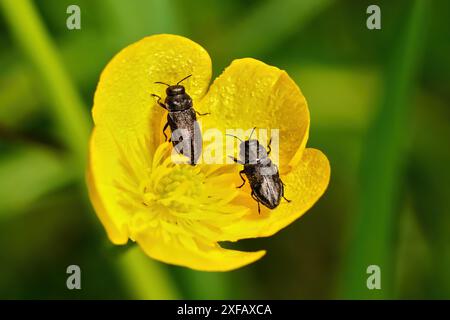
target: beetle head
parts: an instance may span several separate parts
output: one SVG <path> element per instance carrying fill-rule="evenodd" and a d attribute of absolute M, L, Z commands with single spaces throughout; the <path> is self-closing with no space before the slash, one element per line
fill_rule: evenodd
<path fill-rule="evenodd" d="M 173 96 L 186 93 L 185 92 L 185 90 L 184 86 L 180 85 L 172 85 L 167 88 L 166 91 L 167 96 Z"/>

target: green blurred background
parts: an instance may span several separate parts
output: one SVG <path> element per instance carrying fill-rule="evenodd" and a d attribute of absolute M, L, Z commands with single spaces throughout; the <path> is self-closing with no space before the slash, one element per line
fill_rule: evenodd
<path fill-rule="evenodd" d="M 350 1 L 324 0 L 205 1 L 157 0 L 142 1 L 102 0 L 91 1 L 41 0 L 0 0 L 0 299 L 100 298 L 281 299 L 450 298 L 450 109 L 450 29 L 448 25 L 450 2 L 445 0 Z M 241 241 L 236 246 L 250 250 L 266 248 L 269 253 L 261 261 L 229 273 L 205 273 L 163 264 L 147 258 L 132 245 L 117 247 L 111 244 L 87 200 L 84 173 L 87 141 L 91 126 L 90 111 L 93 95 L 101 70 L 117 51 L 142 37 L 157 33 L 173 33 L 187 36 L 207 49 L 213 60 L 215 77 L 235 58 L 250 56 L 287 70 L 300 86 L 309 103 L 312 118 L 309 146 L 323 150 L 331 161 L 332 175 L 328 191 L 305 216 L 271 238 Z M 82 272 L 82 290 L 67 290 L 66 285 L 66 267 L 72 264 L 80 265 Z M 366 9 L 371 3 L 381 6 L 382 30 L 368 30 Z M 382 290 L 368 290 L 366 268 L 373 263 L 381 267 Z M 68 31 L 66 9 L 72 3 L 81 7 L 81 30 Z"/>

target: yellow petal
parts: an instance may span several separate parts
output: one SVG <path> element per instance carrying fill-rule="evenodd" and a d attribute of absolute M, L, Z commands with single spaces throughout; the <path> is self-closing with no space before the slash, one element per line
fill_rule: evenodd
<path fill-rule="evenodd" d="M 87 171 L 86 177 L 88 188 L 89 196 L 94 207 L 96 213 L 107 232 L 109 239 L 115 244 L 125 244 L 128 240 L 128 235 L 126 231 L 125 224 L 123 220 L 125 217 L 119 215 L 119 219 L 113 219 L 106 208 L 100 196 L 96 186 L 92 172 L 89 167 Z M 113 210 L 110 203 L 109 207 L 109 211 Z"/>
<path fill-rule="evenodd" d="M 195 101 L 206 93 L 211 76 L 211 61 L 207 52 L 199 45 L 183 37 L 172 35 L 155 35 L 143 39 L 123 49 L 111 60 L 102 72 L 94 98 L 93 115 L 95 126 L 90 143 L 90 155 L 87 181 L 92 202 L 99 217 L 107 231 L 110 238 L 114 243 L 124 243 L 129 236 L 126 228 L 127 212 L 118 204 L 117 189 L 113 185 L 124 172 L 119 161 L 121 152 L 127 151 L 126 146 L 146 138 L 149 142 L 149 154 L 154 152 L 162 134 L 159 129 L 164 110 L 155 104 L 155 98 L 151 97 L 151 93 L 159 94 L 164 99 L 166 86 L 153 83 L 157 81 L 174 83 L 191 73 L 193 76 L 182 83 Z"/>
<path fill-rule="evenodd" d="M 123 244 L 127 242 L 129 235 L 127 226 L 129 214 L 120 205 L 118 199 L 118 191 L 115 185 L 117 181 L 123 173 L 123 168 L 120 167 L 119 158 L 118 154 L 120 149 L 111 132 L 106 128 L 95 127 L 91 135 L 88 168 L 87 181 L 90 198 L 96 213 L 103 225 L 111 241 L 116 244 Z"/>
<path fill-rule="evenodd" d="M 135 239 L 146 254 L 155 259 L 171 264 L 188 267 L 192 269 L 204 271 L 227 271 L 239 268 L 260 259 L 265 253 L 265 251 L 250 252 L 246 252 L 224 249 L 217 244 L 208 244 L 186 237 L 180 236 L 178 240 L 169 240 L 170 242 L 162 241 L 164 240 L 149 233 L 143 233 Z"/>
<path fill-rule="evenodd" d="M 200 102 L 200 109 L 204 112 L 210 112 L 210 115 L 201 118 L 204 129 L 217 128 L 223 132 L 227 129 L 239 128 L 247 130 L 255 127 L 267 129 L 279 129 L 279 153 L 280 163 L 283 167 L 295 158 L 291 165 L 295 165 L 298 161 L 305 146 L 309 127 L 309 113 L 306 101 L 299 88 L 286 72 L 257 60 L 248 58 L 233 61 L 231 65 L 216 79 L 205 96 Z"/>
<path fill-rule="evenodd" d="M 182 83 L 195 102 L 206 93 L 211 76 L 211 61 L 209 55 L 201 46 L 186 38 L 173 35 L 155 35 L 143 39 L 127 47 L 118 53 L 108 64 L 102 72 L 94 98 L 93 117 L 96 126 L 108 126 L 120 144 L 131 137 L 156 132 L 159 136 L 158 127 L 165 110 L 155 104 L 155 98 L 149 95 L 153 93 L 159 95 L 164 99 L 166 86 L 153 82 L 160 81 L 172 84 L 190 74 L 193 76 Z"/>
<path fill-rule="evenodd" d="M 306 148 L 298 164 L 286 175 L 281 177 L 285 185 L 285 197 L 292 201 L 289 203 L 282 199 L 279 206 L 272 211 L 261 205 L 261 215 L 257 211 L 257 203 L 247 193 L 244 200 L 249 206 L 254 208 L 252 212 L 243 218 L 238 222 L 223 229 L 223 233 L 224 237 L 221 241 L 234 241 L 245 238 L 264 237 L 271 236 L 297 219 L 313 206 L 313 205 L 322 195 L 328 186 L 330 175 L 330 166 L 327 158 L 321 151 L 314 149 Z M 242 191 L 249 192 L 247 189 Z"/>

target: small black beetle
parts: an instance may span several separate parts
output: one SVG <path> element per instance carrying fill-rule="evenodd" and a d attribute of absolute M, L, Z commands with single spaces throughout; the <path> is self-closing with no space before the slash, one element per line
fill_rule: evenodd
<path fill-rule="evenodd" d="M 161 97 L 155 94 L 151 95 L 158 98 L 157 104 L 168 111 L 167 122 L 163 129 L 163 133 L 167 142 L 167 136 L 165 132 L 169 125 L 172 132 L 170 141 L 171 141 L 176 151 L 190 159 L 190 164 L 195 165 L 199 159 L 202 149 L 202 139 L 199 125 L 196 118 L 196 114 L 201 115 L 207 115 L 205 114 L 201 114 L 194 110 L 193 106 L 192 99 L 185 91 L 185 87 L 179 84 L 182 82 L 193 75 L 190 75 L 178 81 L 176 85 L 172 85 L 162 82 L 154 82 L 168 86 L 166 90 L 166 98 L 163 104 L 161 101 Z M 188 140 L 187 142 L 183 142 L 183 140 Z"/>
<path fill-rule="evenodd" d="M 242 188 L 246 181 L 242 175 L 244 173 L 249 181 L 252 191 L 251 196 L 258 204 L 258 211 L 260 214 L 260 203 L 270 209 L 276 208 L 280 203 L 282 197 L 288 202 L 292 202 L 284 197 L 284 184 L 280 178 L 278 169 L 268 156 L 271 151 L 271 138 L 268 145 L 268 152 L 256 139 L 250 140 L 255 129 L 254 127 L 248 140 L 244 141 L 235 136 L 234 137 L 241 141 L 240 147 L 239 160 L 234 157 L 230 157 L 237 163 L 244 165 L 244 169 L 239 172 L 239 174 L 243 182 L 238 188 Z"/>

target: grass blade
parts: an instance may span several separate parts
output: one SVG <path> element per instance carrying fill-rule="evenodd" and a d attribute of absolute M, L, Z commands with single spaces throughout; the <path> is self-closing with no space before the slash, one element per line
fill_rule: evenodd
<path fill-rule="evenodd" d="M 0 219 L 4 219 L 14 215 L 17 212 L 26 209 L 42 196 L 67 184 L 74 180 L 73 171 L 68 169 L 66 163 L 62 157 L 52 151 L 41 148 L 32 147 L 28 146 L 27 148 L 21 148 L 6 157 L 0 160 Z"/>
<path fill-rule="evenodd" d="M 390 298 L 392 293 L 393 251 L 393 240 L 397 200 L 402 177 L 402 165 L 404 161 L 410 110 L 409 98 L 411 95 L 423 44 L 422 32 L 425 26 L 426 0 L 417 0 L 412 3 L 409 13 L 405 15 L 407 19 L 403 33 L 399 32 L 398 46 L 395 51 L 385 81 L 385 94 L 377 116 L 368 132 L 364 147 L 362 156 L 360 180 L 360 200 L 355 233 L 351 243 L 348 259 L 345 266 L 343 294 L 345 298 Z M 367 275 L 366 270 L 368 266 L 374 264 L 380 266 L 382 274 L 382 290 L 369 290 L 366 286 Z"/>
<path fill-rule="evenodd" d="M 87 153 L 87 144 L 90 128 L 90 122 L 88 116 L 81 99 L 74 87 L 70 78 L 67 74 L 63 63 L 40 18 L 31 2 L 27 0 L 20 1 L 6 0 L 1 0 L 0 4 L 8 24 L 16 41 L 37 70 L 50 100 L 51 110 L 59 127 L 59 137 L 71 151 L 77 161 L 80 175 L 84 170 Z"/>

